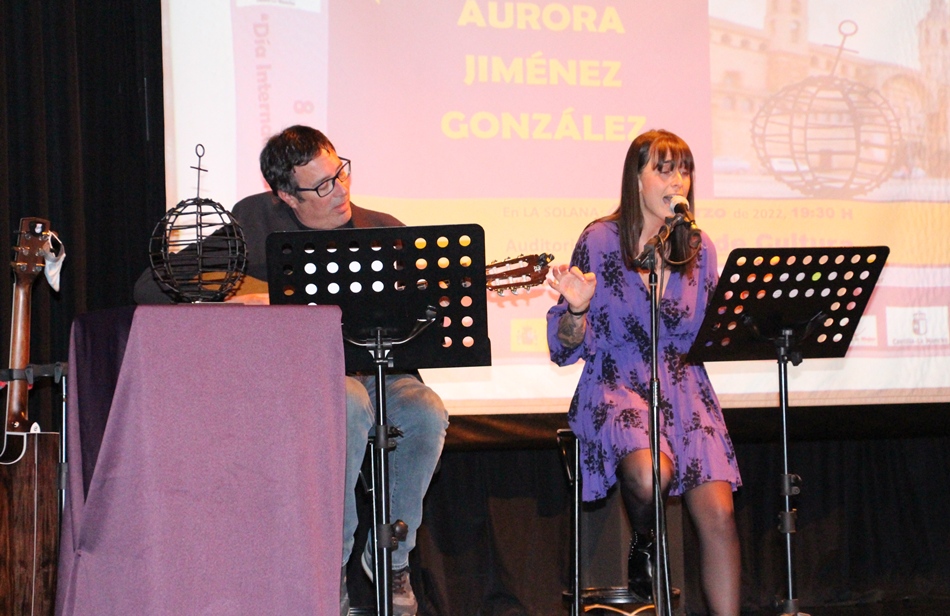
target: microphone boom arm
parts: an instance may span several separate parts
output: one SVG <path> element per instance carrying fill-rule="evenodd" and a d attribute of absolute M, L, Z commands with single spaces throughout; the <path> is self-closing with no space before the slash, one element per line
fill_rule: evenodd
<path fill-rule="evenodd" d="M 641 269 L 651 269 L 655 262 L 656 250 L 664 245 L 675 227 L 687 223 L 696 226 L 681 213 L 677 212 L 674 217 L 666 219 L 656 235 L 646 242 L 643 249 L 634 261 L 634 265 Z"/>

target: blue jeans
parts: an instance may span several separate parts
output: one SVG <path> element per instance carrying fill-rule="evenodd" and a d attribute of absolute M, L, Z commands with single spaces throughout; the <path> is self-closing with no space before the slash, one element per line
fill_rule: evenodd
<path fill-rule="evenodd" d="M 402 519 L 408 526 L 408 536 L 392 554 L 394 571 L 408 566 L 408 554 L 415 546 L 416 532 L 422 520 L 422 502 L 440 457 L 448 424 L 448 415 L 440 397 L 412 374 L 386 375 L 386 399 L 387 423 L 399 429 L 404 436 L 396 438 L 396 448 L 389 453 L 390 523 Z M 358 520 L 354 490 L 366 451 L 369 434 L 376 421 L 376 405 L 375 376 L 346 376 L 347 437 L 346 490 L 344 512 L 343 560 L 344 567 L 353 549 Z"/>

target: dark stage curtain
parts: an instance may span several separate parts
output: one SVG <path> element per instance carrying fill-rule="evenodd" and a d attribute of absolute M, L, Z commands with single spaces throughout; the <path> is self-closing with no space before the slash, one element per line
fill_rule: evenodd
<path fill-rule="evenodd" d="M 148 235 L 164 211 L 164 175 L 160 4 L 159 0 L 68 0 L 56 1 L 10 0 L 0 3 L 0 195 L 4 213 L 0 218 L 0 251 L 8 263 L 21 217 L 44 217 L 65 244 L 67 255 L 58 294 L 40 279 L 33 285 L 31 362 L 43 363 L 66 360 L 70 324 L 74 316 L 91 310 L 131 304 L 131 285 L 147 264 Z M 46 429 L 58 427 L 58 414 L 51 410 L 50 385 L 38 383 L 31 397 L 31 417 Z M 0 291 L 0 331 L 8 333 L 13 276 L 8 272 Z M 9 357 L 9 337 L 4 334 L 0 347 L 3 366 Z"/>
<path fill-rule="evenodd" d="M 793 539 L 798 598 L 810 606 L 872 603 L 876 601 L 920 597 L 946 597 L 950 570 L 950 473 L 950 437 L 798 442 L 790 446 L 790 470 L 803 478 L 802 494 L 794 500 L 798 511 L 798 532 Z M 745 484 L 737 498 L 737 519 L 742 540 L 744 605 L 767 606 L 778 591 L 785 587 L 785 543 L 777 528 L 777 514 L 783 507 L 778 485 L 782 470 L 779 444 L 738 444 L 737 455 Z"/>

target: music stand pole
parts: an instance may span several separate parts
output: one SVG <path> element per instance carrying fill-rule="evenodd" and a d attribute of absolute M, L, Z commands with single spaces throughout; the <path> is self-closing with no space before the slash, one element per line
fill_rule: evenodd
<path fill-rule="evenodd" d="M 389 488 L 389 452 L 396 447 L 394 437 L 401 436 L 398 430 L 388 424 L 386 406 L 386 368 L 393 365 L 392 347 L 407 343 L 436 321 L 436 310 L 428 306 L 425 318 L 418 319 L 415 327 L 409 335 L 399 340 L 384 338 L 382 328 L 375 328 L 375 338 L 361 341 L 344 336 L 344 340 L 351 344 L 369 349 L 376 367 L 376 422 L 372 435 L 372 447 L 371 466 L 373 482 L 373 501 L 374 576 L 378 616 L 390 616 L 393 611 L 392 576 L 392 551 L 398 548 L 399 542 L 407 538 L 408 526 L 401 519 L 391 523 Z"/>
<path fill-rule="evenodd" d="M 792 615 L 809 616 L 798 611 L 799 603 L 794 590 L 792 534 L 796 532 L 796 510 L 792 508 L 791 497 L 800 493 L 801 477 L 789 473 L 787 413 L 789 408 L 788 399 L 788 374 L 787 365 L 790 360 L 795 367 L 802 362 L 802 355 L 793 349 L 793 329 L 783 328 L 780 336 L 775 339 L 778 365 L 783 464 L 781 491 L 785 508 L 779 515 L 779 531 L 785 535 L 786 563 L 786 578 L 787 596 L 782 605 L 783 615 Z"/>
<path fill-rule="evenodd" d="M 377 329 L 375 343 L 371 351 L 376 367 L 376 420 L 371 439 L 372 446 L 371 467 L 373 486 L 373 508 L 374 574 L 376 594 L 377 612 L 378 616 L 388 616 L 392 614 L 392 550 L 398 546 L 398 541 L 405 539 L 406 535 L 404 527 L 401 533 L 396 531 L 395 525 L 391 524 L 389 489 L 389 453 L 395 446 L 387 419 L 385 382 L 388 350 L 389 346 L 382 339 L 381 330 Z"/>

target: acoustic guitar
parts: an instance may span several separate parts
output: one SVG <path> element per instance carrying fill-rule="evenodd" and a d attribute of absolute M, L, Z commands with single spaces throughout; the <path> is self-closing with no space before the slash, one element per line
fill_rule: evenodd
<path fill-rule="evenodd" d="M 43 271 L 45 264 L 44 249 L 50 242 L 49 222 L 39 218 L 22 218 L 17 245 L 13 250 L 14 254 L 11 264 L 15 278 L 13 297 L 9 367 L 13 371 L 23 370 L 29 365 L 30 345 L 32 287 L 36 279 Z M 26 448 L 26 435 L 29 431 L 28 418 L 28 383 L 22 379 L 12 379 L 7 386 L 3 447 L 0 457 L 0 464 L 9 464 L 20 460 Z"/>
<path fill-rule="evenodd" d="M 536 254 L 511 258 L 498 262 L 494 262 L 486 266 L 486 283 L 487 289 L 501 295 L 509 291 L 514 294 L 543 283 L 549 270 L 550 263 L 554 260 L 554 256 L 546 253 Z M 242 296 L 256 294 L 266 294 L 269 290 L 266 282 L 251 276 L 245 276 L 232 297 L 238 298 Z"/>
<path fill-rule="evenodd" d="M 10 366 L 12 377 L 6 387 L 6 409 L 0 468 L 0 594 L 0 614 L 32 614 L 38 616 L 53 616 L 59 529 L 58 484 L 59 460 L 59 435 L 51 432 L 32 432 L 28 416 L 28 382 L 23 378 L 29 365 L 31 301 L 32 284 L 45 267 L 44 251 L 49 241 L 49 222 L 38 218 L 23 218 L 12 263 L 15 280 L 11 329 Z"/>
<path fill-rule="evenodd" d="M 542 284 L 549 270 L 549 265 L 554 259 L 553 255 L 542 253 L 535 255 L 521 256 L 489 264 L 486 268 L 486 282 L 488 290 L 493 291 L 501 295 L 510 290 L 515 295 L 521 290 Z"/>

